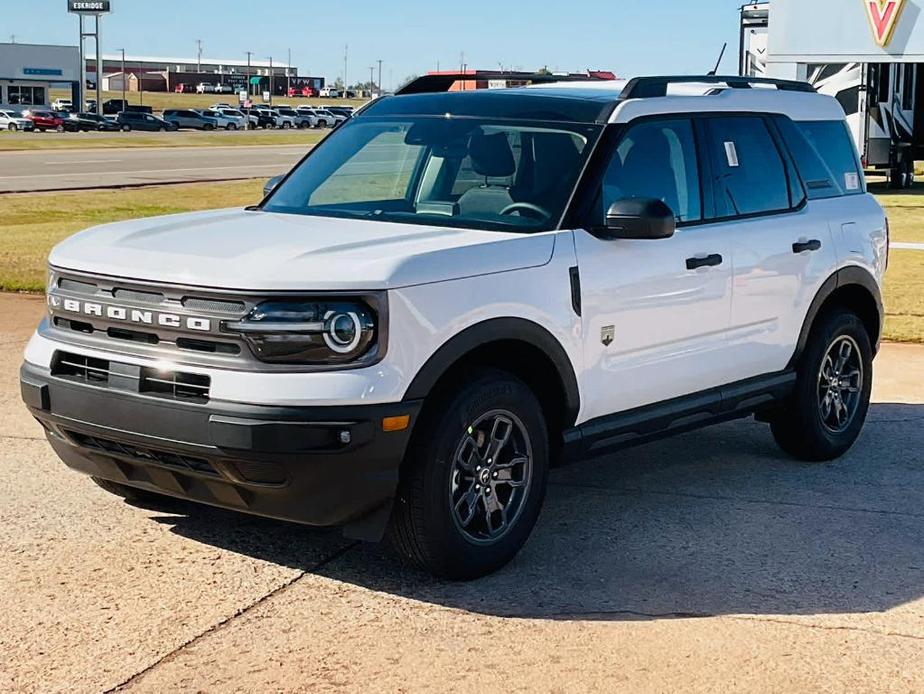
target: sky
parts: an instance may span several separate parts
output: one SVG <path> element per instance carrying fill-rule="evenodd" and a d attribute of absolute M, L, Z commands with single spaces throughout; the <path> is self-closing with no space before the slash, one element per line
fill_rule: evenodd
<path fill-rule="evenodd" d="M 246 59 L 245 51 L 253 51 L 255 59 L 270 57 L 285 62 L 289 49 L 301 76 L 323 76 L 332 81 L 344 73 L 344 47 L 348 45 L 348 82 L 367 82 L 370 67 L 383 60 L 382 79 L 386 90 L 400 85 L 407 76 L 433 70 L 458 68 L 463 60 L 470 68 L 534 70 L 545 66 L 554 71 L 612 70 L 619 75 L 704 73 L 712 69 L 724 42 L 729 44 L 722 69 L 729 74 L 737 71 L 739 0 L 608 0 L 571 0 L 563 2 L 508 0 L 467 0 L 458 4 L 428 0 L 363 0 L 316 2 L 301 0 L 112 0 L 113 12 L 101 20 L 102 49 L 105 54 L 124 47 L 128 54 L 194 58 L 201 38 L 205 58 Z M 0 42 L 42 43 L 77 45 L 78 17 L 66 13 L 66 0 L 33 0 L 4 3 L 0 18 Z"/>

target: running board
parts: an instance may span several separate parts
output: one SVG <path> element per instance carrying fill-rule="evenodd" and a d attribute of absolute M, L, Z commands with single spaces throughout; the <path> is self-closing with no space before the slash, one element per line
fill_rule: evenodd
<path fill-rule="evenodd" d="M 753 378 L 666 401 L 594 419 L 566 430 L 563 434 L 564 449 L 562 458 L 566 461 L 595 456 L 718 423 L 748 416 L 777 404 L 791 394 L 796 381 L 796 371 L 784 371 Z"/>

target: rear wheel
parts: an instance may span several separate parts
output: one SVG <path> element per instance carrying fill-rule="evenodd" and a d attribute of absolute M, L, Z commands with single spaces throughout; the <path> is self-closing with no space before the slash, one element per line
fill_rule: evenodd
<path fill-rule="evenodd" d="M 122 131 L 125 132 L 130 132 L 131 130 L 131 126 L 128 124 L 123 124 L 121 127 Z"/>
<path fill-rule="evenodd" d="M 10 123 L 8 127 L 9 131 L 11 132 L 15 132 L 19 129 L 18 128 L 17 124 L 13 123 Z"/>
<path fill-rule="evenodd" d="M 234 123 L 230 123 L 226 125 L 226 130 L 230 130 L 229 131 L 238 129 L 237 128 L 237 127 Z"/>
<path fill-rule="evenodd" d="M 858 437 L 867 416 L 872 386 L 872 349 L 869 336 L 864 325 L 857 315 L 845 309 L 836 309 L 821 317 L 813 330 L 798 370 L 797 382 L 789 403 L 771 418 L 771 428 L 775 439 L 784 451 L 798 459 L 813 462 L 833 460 L 846 453 Z"/>
<path fill-rule="evenodd" d="M 506 372 L 484 369 L 468 373 L 459 386 L 426 406 L 409 449 L 389 531 L 390 542 L 402 556 L 439 577 L 455 580 L 470 580 L 495 571 L 511 560 L 525 543 L 536 522 L 545 494 L 549 461 L 548 434 L 541 407 L 532 391 L 522 382 Z"/>
<path fill-rule="evenodd" d="M 214 126 L 210 124 L 207 124 L 203 126 L 203 129 L 206 131 L 210 131 L 214 129 Z"/>

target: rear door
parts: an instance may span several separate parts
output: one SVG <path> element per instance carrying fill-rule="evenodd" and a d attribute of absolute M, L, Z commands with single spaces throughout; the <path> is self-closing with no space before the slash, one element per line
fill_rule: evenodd
<path fill-rule="evenodd" d="M 704 201 L 693 119 L 675 116 L 632 123 L 614 148 L 587 226 L 602 225 L 605 211 L 615 201 L 627 198 L 657 198 L 673 209 L 679 225 L 673 237 L 659 240 L 601 240 L 583 228 L 573 232 L 580 273 L 586 370 L 582 374 L 582 411 L 587 420 L 723 385 L 727 371 L 727 331 L 731 306 L 731 242 L 721 225 L 706 224 L 709 204 Z"/>
<path fill-rule="evenodd" d="M 836 268 L 837 256 L 829 223 L 830 212 L 822 205 L 809 204 L 805 189 L 775 119 L 757 114 L 702 117 L 703 141 L 709 155 L 717 218 L 715 225 L 731 243 L 731 260 L 734 276 L 726 374 L 731 382 L 783 370 L 792 357 L 808 308 L 822 284 Z"/>

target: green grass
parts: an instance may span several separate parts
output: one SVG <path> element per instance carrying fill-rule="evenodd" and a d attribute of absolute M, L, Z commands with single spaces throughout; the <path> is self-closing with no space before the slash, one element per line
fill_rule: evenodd
<path fill-rule="evenodd" d="M 47 255 L 55 244 L 77 231 L 95 225 L 115 221 L 198 210 L 248 205 L 261 200 L 263 180 L 213 184 L 190 184 L 125 190 L 17 195 L 0 195 L 0 290 L 38 292 L 43 291 Z"/>
<path fill-rule="evenodd" d="M 17 151 L 112 148 L 178 147 L 240 146 L 273 145 L 313 145 L 320 141 L 328 131 L 302 130 L 276 130 L 266 132 L 262 131 L 212 132 L 134 133 L 10 133 L 0 130 L 0 151 Z"/>
<path fill-rule="evenodd" d="M 250 204 L 260 199 L 263 180 L 209 184 L 190 184 L 110 191 L 15 195 L 0 195 L 0 290 L 41 292 L 44 287 L 47 255 L 54 244 L 79 230 L 101 223 L 173 213 Z M 885 288 L 886 319 L 885 338 L 889 340 L 924 343 L 924 251 L 897 250 L 892 252 Z M 924 242 L 924 195 L 915 191 L 911 193 L 884 193 L 880 195 L 891 219 L 893 240 Z"/>

